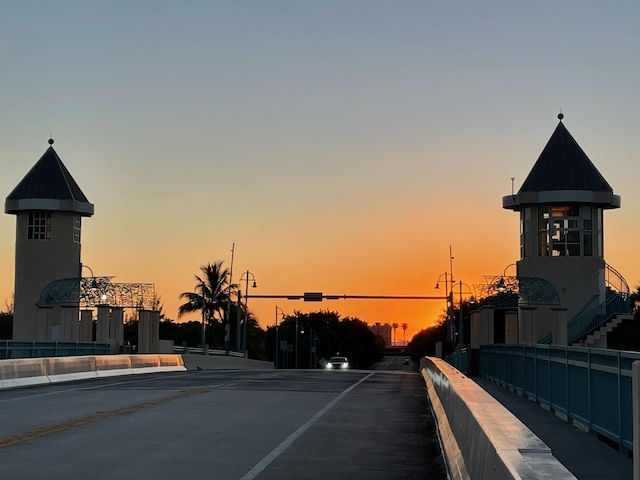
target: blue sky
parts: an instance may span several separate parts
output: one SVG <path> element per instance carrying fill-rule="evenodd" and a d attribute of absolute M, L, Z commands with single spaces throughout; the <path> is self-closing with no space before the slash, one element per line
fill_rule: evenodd
<path fill-rule="evenodd" d="M 518 216 L 501 208 L 501 196 L 510 193 L 512 176 L 518 189 L 557 124 L 556 113 L 563 111 L 566 126 L 622 199 L 622 208 L 605 215 L 605 258 L 634 285 L 640 282 L 640 265 L 633 242 L 640 230 L 635 206 L 640 204 L 637 191 L 640 64 L 638 57 L 640 6 L 637 2 L 554 1 L 528 2 L 333 1 L 27 2 L 3 4 L 0 22 L 0 157 L 3 167 L 0 185 L 6 196 L 46 149 L 49 134 L 55 139 L 54 147 L 97 211 L 83 223 L 83 259 L 97 274 L 116 275 L 116 281 L 155 282 L 169 316 L 175 318 L 178 292 L 193 289 L 192 276 L 204 262 L 221 259 L 229 263 L 231 244 L 236 243 L 235 272 L 251 269 L 265 294 L 320 290 L 351 294 L 434 294 L 433 283 L 448 267 L 448 246 L 454 246 L 454 269 L 467 284 L 482 282 L 485 275 L 498 274 L 518 257 Z M 431 323 L 443 306 L 347 303 L 321 306 L 370 321 L 409 321 L 414 330 Z M 0 301 L 11 296 L 13 281 L 14 216 L 0 217 Z M 274 304 L 265 302 L 253 306 L 263 324 L 269 323 Z M 290 304 L 284 310 L 307 309 L 307 304 Z"/>

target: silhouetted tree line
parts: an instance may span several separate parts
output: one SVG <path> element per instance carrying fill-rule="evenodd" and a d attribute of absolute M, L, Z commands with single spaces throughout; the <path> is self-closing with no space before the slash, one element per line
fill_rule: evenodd
<path fill-rule="evenodd" d="M 276 329 L 274 325 L 268 327 L 265 336 L 268 359 L 275 362 L 276 350 L 278 354 L 278 367 L 283 368 L 294 368 L 296 355 L 296 320 L 297 322 L 297 368 L 320 368 L 321 359 L 328 360 L 331 356 L 342 355 L 347 356 L 352 368 L 367 368 L 382 358 L 383 345 L 370 329 L 366 323 L 356 318 L 347 317 L 343 318 L 336 312 L 327 310 L 308 313 L 303 313 L 296 311 L 291 315 L 285 316 L 278 326 L 278 341 L 276 345 Z"/>
<path fill-rule="evenodd" d="M 640 303 L 640 287 L 636 287 L 636 291 L 630 295 L 630 304 L 632 308 L 633 320 L 625 321 L 611 332 L 608 335 L 607 348 L 619 350 L 640 351 L 640 308 L 637 307 Z"/>
<path fill-rule="evenodd" d="M 0 312 L 0 339 L 5 340 L 5 339 L 9 340 L 12 339 L 13 321 L 13 314 L 9 312 Z"/>

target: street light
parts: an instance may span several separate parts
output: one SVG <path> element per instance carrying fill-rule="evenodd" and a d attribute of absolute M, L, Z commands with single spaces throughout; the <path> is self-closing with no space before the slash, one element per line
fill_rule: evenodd
<path fill-rule="evenodd" d="M 247 306 L 248 300 L 248 296 L 249 280 L 253 280 L 252 288 L 256 288 L 257 284 L 254 275 L 248 270 L 244 272 L 240 278 L 240 281 L 245 280 L 246 284 L 245 289 L 244 328 L 242 334 L 242 350 L 246 353 L 247 336 L 248 316 L 248 311 Z"/>
<path fill-rule="evenodd" d="M 459 281 L 460 300 L 459 307 L 459 331 L 458 346 L 462 348 L 464 345 L 464 332 L 463 311 L 462 307 L 463 303 L 463 285 L 467 287 L 471 295 L 471 299 L 470 303 L 473 303 L 474 299 L 474 293 L 471 292 L 472 288 L 464 282 Z"/>
<path fill-rule="evenodd" d="M 284 321 L 285 314 L 283 310 L 279 307 L 276 304 L 275 309 L 275 350 L 274 355 L 275 363 L 274 361 L 275 369 L 278 369 L 279 345 L 278 342 L 278 315 L 279 311 L 282 316 L 282 317 Z"/>
<path fill-rule="evenodd" d="M 201 284 L 202 292 L 202 319 L 201 340 L 200 344 L 201 343 L 203 349 L 203 353 L 205 350 L 205 320 L 206 302 L 205 289 L 207 288 L 203 280 Z"/>
<path fill-rule="evenodd" d="M 453 324 L 452 320 L 453 298 L 453 293 L 454 283 L 453 276 L 448 274 L 448 272 L 445 272 L 439 276 L 434 288 L 439 290 L 440 286 L 440 282 L 444 282 L 445 286 L 446 306 L 446 319 L 448 327 L 447 330 L 447 334 L 448 340 L 455 342 L 455 338 L 453 335 Z M 444 276 L 444 280 L 440 279 Z"/>

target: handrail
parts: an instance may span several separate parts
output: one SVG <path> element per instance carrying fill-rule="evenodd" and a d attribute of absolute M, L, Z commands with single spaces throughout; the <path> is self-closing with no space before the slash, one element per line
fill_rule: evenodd
<path fill-rule="evenodd" d="M 607 299 L 596 307 L 586 312 L 575 317 L 568 323 L 567 328 L 568 343 L 571 344 L 595 331 L 616 315 L 621 314 L 630 314 L 630 298 L 628 293 L 618 292 L 614 292 L 607 296 Z"/>
<path fill-rule="evenodd" d="M 539 344 L 550 345 L 552 342 L 553 336 L 551 332 L 540 339 L 535 343 Z"/>
<path fill-rule="evenodd" d="M 629 286 L 627 282 L 621 274 L 614 268 L 610 264 L 605 264 L 605 285 L 613 290 L 621 293 L 625 293 L 629 294 L 630 290 Z M 614 276 L 614 280 L 618 280 L 616 284 L 610 279 Z"/>

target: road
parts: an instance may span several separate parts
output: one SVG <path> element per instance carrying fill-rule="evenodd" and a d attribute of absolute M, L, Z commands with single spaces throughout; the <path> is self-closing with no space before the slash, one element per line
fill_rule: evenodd
<path fill-rule="evenodd" d="M 403 358 L 394 358 L 378 365 L 376 370 L 324 371 L 314 370 L 202 371 L 130 376 L 0 391 L 0 479 L 152 479 L 201 478 L 223 480 L 350 479 L 445 479 L 445 475 L 434 423 L 428 408 L 422 379 L 411 367 L 402 365 Z"/>

